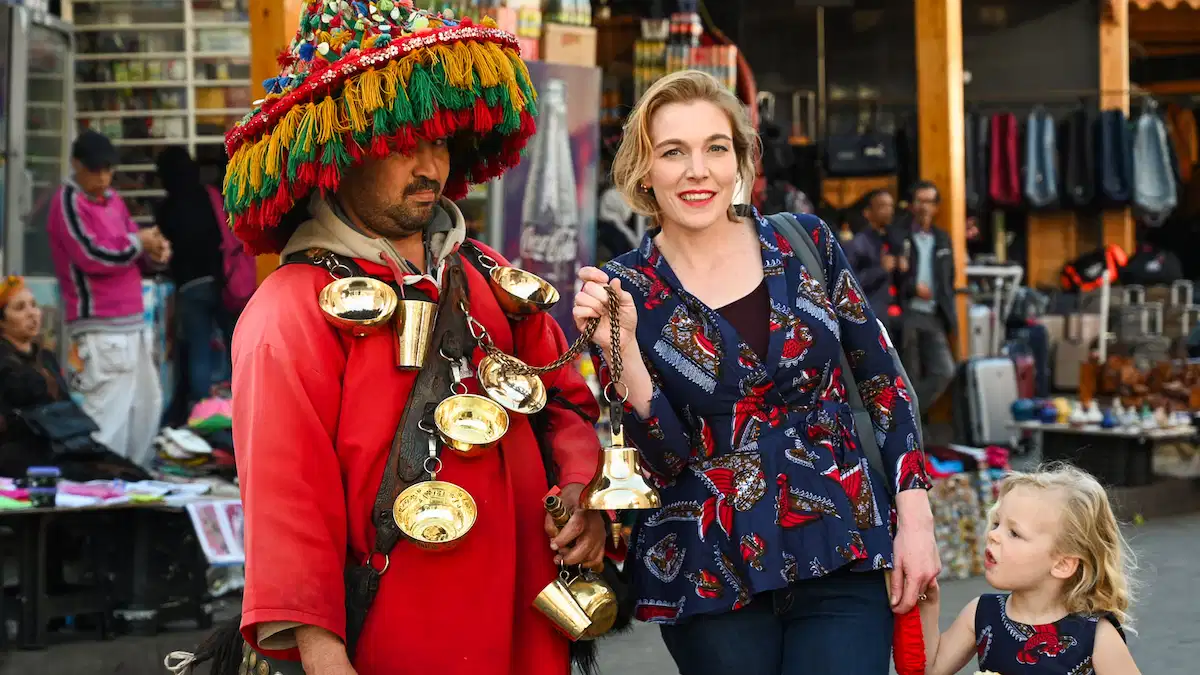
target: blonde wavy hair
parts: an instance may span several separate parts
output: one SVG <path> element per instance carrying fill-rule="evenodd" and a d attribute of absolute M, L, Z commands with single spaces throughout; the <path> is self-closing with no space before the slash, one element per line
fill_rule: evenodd
<path fill-rule="evenodd" d="M 646 91 L 624 123 L 622 140 L 613 160 L 612 175 L 614 184 L 635 212 L 659 220 L 660 208 L 653 194 L 639 187 L 648 175 L 654 159 L 654 143 L 650 135 L 651 122 L 659 109 L 670 104 L 706 101 L 721 109 L 729 119 L 732 131 L 733 147 L 738 163 L 738 179 L 744 183 L 752 182 L 756 174 L 755 167 L 761 148 L 760 139 L 742 103 L 734 94 L 711 75 L 698 70 L 686 70 L 673 73 L 658 80 Z"/>
<path fill-rule="evenodd" d="M 1065 605 L 1068 612 L 1096 616 L 1112 613 L 1124 627 L 1132 625 L 1130 610 L 1134 596 L 1132 576 L 1136 563 L 1133 553 L 1122 533 L 1104 488 L 1093 476 L 1070 464 L 1054 463 L 1030 472 L 1011 472 L 1004 480 L 999 490 L 999 498 L 990 515 L 993 523 L 999 500 L 1017 487 L 1057 492 L 1065 498 L 1056 553 L 1079 558 L 1078 571 L 1067 581 Z"/>

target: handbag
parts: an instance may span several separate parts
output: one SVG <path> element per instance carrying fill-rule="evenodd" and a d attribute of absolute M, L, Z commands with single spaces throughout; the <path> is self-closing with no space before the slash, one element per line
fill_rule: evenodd
<path fill-rule="evenodd" d="M 14 412 L 25 424 L 34 435 L 47 443 L 52 453 L 59 455 L 101 452 L 103 448 L 90 435 L 100 430 L 95 421 L 89 416 L 71 398 L 51 403 L 19 409 Z"/>
<path fill-rule="evenodd" d="M 878 113 L 878 105 L 872 105 L 867 112 L 859 115 L 858 128 L 854 133 L 832 134 L 826 139 L 825 150 L 825 163 L 826 173 L 831 177 L 856 177 L 886 175 L 895 173 L 897 169 L 897 158 L 894 135 L 877 131 Z"/>

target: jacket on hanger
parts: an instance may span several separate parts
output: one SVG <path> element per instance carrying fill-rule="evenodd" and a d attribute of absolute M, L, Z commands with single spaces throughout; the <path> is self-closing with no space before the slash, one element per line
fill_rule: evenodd
<path fill-rule="evenodd" d="M 1126 206 L 1131 199 L 1132 181 L 1132 136 L 1124 112 L 1118 109 L 1102 111 L 1097 126 L 1097 179 L 1099 190 L 1099 195 L 1108 206 Z"/>
<path fill-rule="evenodd" d="M 1150 225 L 1161 225 L 1176 207 L 1178 198 L 1176 189 L 1175 166 L 1172 160 L 1166 125 L 1152 103 L 1137 116 L 1133 137 L 1133 164 L 1137 169 L 1133 174 L 1132 200 L 1136 218 Z"/>
<path fill-rule="evenodd" d="M 964 124 L 965 138 L 966 187 L 966 204 L 969 215 L 982 216 L 987 206 L 989 188 L 988 177 L 989 117 L 975 113 L 968 113 Z"/>
<path fill-rule="evenodd" d="M 1044 208 L 1054 205 L 1058 199 L 1057 142 L 1057 132 L 1054 119 L 1043 107 L 1037 106 L 1029 113 L 1026 124 L 1025 145 L 1025 163 L 1023 179 L 1023 195 L 1032 208 Z"/>
<path fill-rule="evenodd" d="M 1096 123 L 1096 116 L 1089 107 L 1081 105 L 1062 121 L 1059 136 L 1059 142 L 1062 172 L 1062 199 L 1065 206 L 1078 208 L 1090 206 L 1095 198 L 1096 179 L 1094 127 Z"/>
<path fill-rule="evenodd" d="M 1019 176 L 1018 129 L 1015 116 L 1011 113 L 998 113 L 991 118 L 989 146 L 990 153 L 989 170 L 989 200 L 998 207 L 1015 207 L 1021 205 L 1021 189 Z"/>

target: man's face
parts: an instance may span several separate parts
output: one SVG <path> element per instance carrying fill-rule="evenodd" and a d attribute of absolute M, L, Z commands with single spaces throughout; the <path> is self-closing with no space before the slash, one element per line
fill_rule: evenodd
<path fill-rule="evenodd" d="M 434 142 L 420 140 L 411 155 L 393 154 L 382 160 L 369 159 L 345 173 L 339 192 L 341 206 L 375 234 L 390 239 L 403 239 L 423 231 L 432 218 L 434 208 L 442 194 L 450 169 L 449 151 L 445 140 Z"/>
<path fill-rule="evenodd" d="M 873 225 L 877 227 L 885 226 L 890 224 L 894 217 L 895 203 L 893 197 L 887 193 L 879 193 L 872 198 L 866 210 L 865 215 L 866 219 Z"/>
<path fill-rule="evenodd" d="M 88 194 L 99 197 L 111 186 L 113 177 L 113 169 L 109 167 L 91 170 L 86 167 L 78 159 L 72 159 L 75 182 Z"/>
<path fill-rule="evenodd" d="M 936 190 L 932 188 L 922 188 L 914 192 L 911 208 L 916 223 L 924 227 L 931 224 L 938 211 L 938 195 Z"/>

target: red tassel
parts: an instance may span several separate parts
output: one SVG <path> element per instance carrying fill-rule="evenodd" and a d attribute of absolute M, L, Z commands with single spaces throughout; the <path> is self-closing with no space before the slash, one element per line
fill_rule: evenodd
<path fill-rule="evenodd" d="M 320 170 L 318 178 L 318 185 L 324 191 L 335 192 L 340 182 L 340 170 L 336 163 L 330 163 L 328 164 L 323 164 Z"/>
<path fill-rule="evenodd" d="M 478 133 L 485 133 L 491 130 L 495 125 L 490 109 L 482 99 L 476 99 L 474 106 L 474 111 L 473 130 Z"/>
<path fill-rule="evenodd" d="M 896 616 L 894 622 L 893 651 L 895 667 L 898 675 L 925 675 L 927 659 L 924 641 L 921 618 L 919 608 L 915 607 L 905 614 Z"/>
<path fill-rule="evenodd" d="M 422 135 L 426 138 L 431 140 L 445 138 L 447 135 L 444 114 L 440 109 L 434 116 L 427 120 L 422 125 Z"/>
<path fill-rule="evenodd" d="M 390 154 L 390 150 L 388 146 L 388 138 L 382 135 L 375 135 L 372 139 L 369 152 L 370 156 L 376 159 L 384 159 Z"/>
<path fill-rule="evenodd" d="M 527 137 L 532 136 L 536 130 L 536 123 L 533 117 L 526 111 L 522 111 L 521 115 L 520 136 Z"/>
<path fill-rule="evenodd" d="M 316 166 L 314 162 L 305 162 L 299 166 L 294 184 L 294 193 L 297 197 L 315 185 L 318 177 Z"/>

